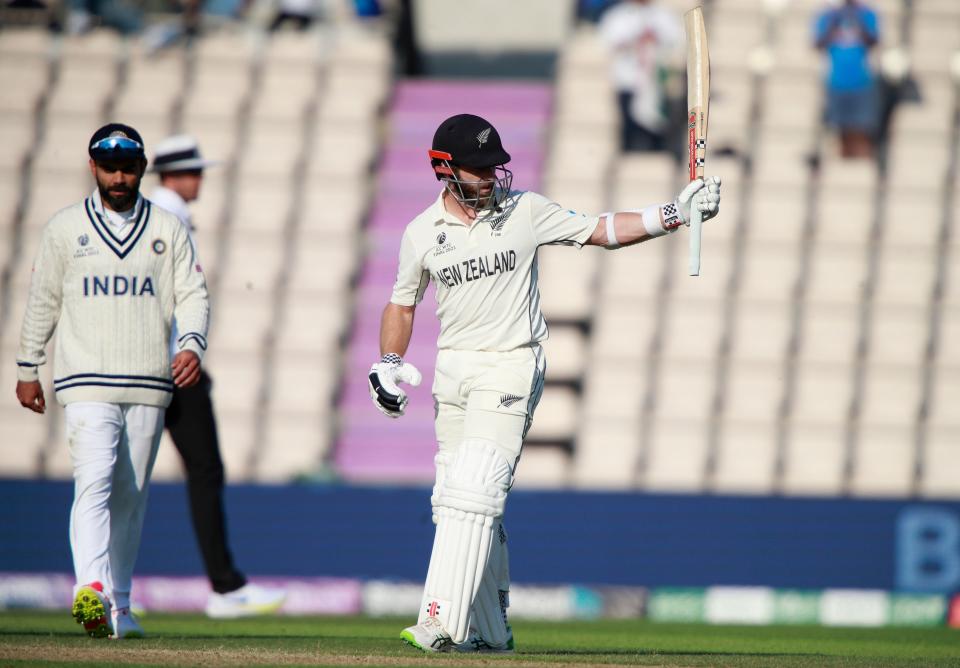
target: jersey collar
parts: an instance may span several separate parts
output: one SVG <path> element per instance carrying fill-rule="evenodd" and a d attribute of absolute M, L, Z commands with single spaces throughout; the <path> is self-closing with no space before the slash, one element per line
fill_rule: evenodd
<path fill-rule="evenodd" d="M 90 199 L 94 211 L 101 216 L 105 216 L 105 212 L 101 196 L 99 189 L 95 189 Z M 134 207 L 134 214 L 132 218 L 135 221 L 141 217 L 144 199 L 142 195 L 139 192 Z"/>
<path fill-rule="evenodd" d="M 495 220 L 499 220 L 503 217 L 500 215 L 493 215 L 492 211 L 487 210 L 477 217 L 472 223 L 468 225 L 448 211 L 444 204 L 443 197 L 446 190 L 442 190 L 432 206 L 431 209 L 434 224 L 438 225 L 443 223 L 470 228 L 478 224 L 492 224 Z"/>
<path fill-rule="evenodd" d="M 94 229 L 103 241 L 122 261 L 136 245 L 146 228 L 149 221 L 151 209 L 150 203 L 139 194 L 135 206 L 134 223 L 125 237 L 121 239 L 115 235 L 106 221 L 99 190 L 95 190 L 93 194 L 84 201 L 85 211 Z"/>
<path fill-rule="evenodd" d="M 468 225 L 446 210 L 443 199 L 445 191 L 442 189 L 431 208 L 431 215 L 436 225 L 443 224 L 457 225 L 463 227 L 469 227 Z"/>

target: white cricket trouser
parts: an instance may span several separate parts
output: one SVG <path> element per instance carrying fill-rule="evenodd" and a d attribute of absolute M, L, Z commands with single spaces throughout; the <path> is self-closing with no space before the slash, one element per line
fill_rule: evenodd
<path fill-rule="evenodd" d="M 449 466 L 463 442 L 472 439 L 492 443 L 509 464 L 514 476 L 520 458 L 523 440 L 532 422 L 533 415 L 542 394 L 546 361 L 541 346 L 534 345 L 507 352 L 489 352 L 442 350 L 438 353 L 433 391 L 436 413 L 435 426 L 439 448 L 437 462 L 437 480 L 432 501 L 436 513 L 438 496 Z M 470 608 L 471 629 L 475 629 L 489 641 L 503 643 L 510 582 L 506 532 L 500 519 L 494 523 L 494 535 L 488 555 L 479 555 L 486 562 L 480 587 Z M 438 553 L 436 544 L 427 577 L 429 590 L 432 571 L 450 569 L 450 556 Z M 423 606 L 418 615 L 420 623 L 434 612 Z"/>
<path fill-rule="evenodd" d="M 433 390 L 436 411 L 435 428 L 440 450 L 450 452 L 456 449 L 465 438 L 480 438 L 494 442 L 507 460 L 515 465 L 520 456 L 523 441 L 542 393 L 545 368 L 545 357 L 541 346 L 534 345 L 507 352 L 489 352 L 442 350 L 438 353 Z"/>
<path fill-rule="evenodd" d="M 163 429 L 164 408 L 137 404 L 118 404 L 99 402 L 73 402 L 65 406 L 66 432 L 74 471 L 75 489 L 70 522 L 70 538 L 78 587 L 96 581 L 101 582 L 116 607 L 128 607 L 133 569 L 139 546 L 148 492 L 148 485 Z"/>

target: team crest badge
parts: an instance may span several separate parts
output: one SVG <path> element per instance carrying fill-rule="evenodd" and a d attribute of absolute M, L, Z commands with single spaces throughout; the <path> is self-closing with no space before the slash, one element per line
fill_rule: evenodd
<path fill-rule="evenodd" d="M 499 407 L 504 408 L 508 408 L 521 401 L 524 397 L 519 395 L 509 394 L 501 394 L 500 400 Z"/>
<path fill-rule="evenodd" d="M 478 140 L 480 149 L 488 141 L 492 128 L 489 127 L 479 133 L 476 138 Z"/>
<path fill-rule="evenodd" d="M 441 232 L 437 237 L 437 244 L 440 245 L 444 244 L 447 238 L 445 232 Z"/>
<path fill-rule="evenodd" d="M 157 239 L 152 242 L 152 249 L 155 253 L 159 255 L 164 253 L 166 249 L 166 243 L 161 239 Z"/>
<path fill-rule="evenodd" d="M 81 247 L 87 246 L 89 243 L 89 237 L 87 234 L 83 234 L 78 237 L 78 242 Z"/>

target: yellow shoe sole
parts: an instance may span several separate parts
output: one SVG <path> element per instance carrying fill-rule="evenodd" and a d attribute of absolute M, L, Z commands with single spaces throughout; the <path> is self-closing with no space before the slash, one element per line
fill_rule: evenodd
<path fill-rule="evenodd" d="M 112 629 L 106 608 L 97 591 L 88 586 L 83 586 L 77 591 L 72 608 L 72 615 L 76 622 L 81 625 L 89 636 L 95 638 L 105 638 L 111 635 Z"/>

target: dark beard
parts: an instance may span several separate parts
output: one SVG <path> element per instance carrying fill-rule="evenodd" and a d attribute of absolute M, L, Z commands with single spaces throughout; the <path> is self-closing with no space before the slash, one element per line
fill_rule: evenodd
<path fill-rule="evenodd" d="M 119 212 L 131 209 L 135 206 L 138 194 L 138 190 L 127 190 L 124 195 L 117 197 L 110 194 L 109 191 L 98 183 L 98 188 L 103 201 L 111 210 Z"/>
<path fill-rule="evenodd" d="M 461 184 L 461 188 L 464 198 L 468 200 L 475 200 L 476 202 L 473 208 L 477 211 L 482 211 L 492 207 L 494 196 L 496 192 L 496 188 L 492 189 L 489 194 L 481 195 L 481 186 L 478 185 L 468 186 Z"/>

